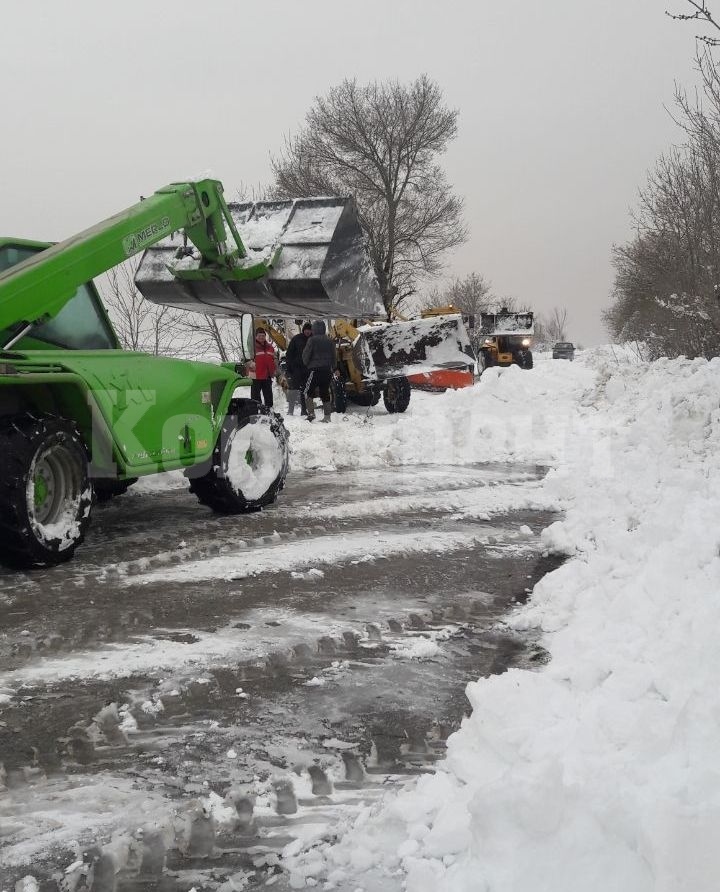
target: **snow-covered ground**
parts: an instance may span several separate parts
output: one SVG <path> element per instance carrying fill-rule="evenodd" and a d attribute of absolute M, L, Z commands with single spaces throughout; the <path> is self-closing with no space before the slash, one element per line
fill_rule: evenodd
<path fill-rule="evenodd" d="M 720 885 L 720 773 L 714 764 L 720 741 L 720 597 L 720 473 L 716 456 L 720 445 L 720 360 L 639 363 L 629 354 L 607 348 L 580 352 L 574 364 L 536 355 L 535 370 L 490 369 L 475 388 L 441 395 L 414 392 L 408 413 L 390 417 L 381 407 L 334 417 L 330 426 L 291 417 L 292 473 L 354 468 L 374 486 L 374 495 L 351 513 L 370 517 L 384 514 L 390 494 L 402 498 L 412 510 L 426 511 L 429 499 L 441 497 L 458 516 L 489 517 L 508 508 L 558 508 L 565 515 L 542 533 L 546 550 L 568 555 L 568 561 L 537 584 L 529 603 L 507 619 L 515 629 L 539 629 L 552 660 L 538 672 L 515 670 L 467 684 L 472 713 L 451 740 L 442 767 L 360 811 L 347 808 L 344 819 L 316 823 L 286 849 L 283 860 L 292 888 L 477 892 L 678 892 L 710 892 Z M 483 462 L 538 463 L 551 467 L 544 479 L 502 494 L 459 491 L 444 483 L 448 470 Z M 238 573 L 231 558 L 183 566 L 197 578 Z M 139 482 L 137 491 L 186 484 L 175 475 Z M 249 555 L 263 572 L 273 571 L 272 553 L 253 547 Z M 423 492 L 430 465 L 444 484 L 439 496 Z M 289 563 L 301 571 L 321 557 L 293 554 Z M 350 510 L 342 504 L 326 507 L 321 519 L 342 517 Z M 175 573 L 164 567 L 148 571 L 148 582 Z M 432 537 L 413 540 L 413 548 L 432 548 Z M 408 541 L 386 541 L 382 547 L 408 549 Z M 127 807 L 129 794 L 119 788 L 118 797 Z M 438 559 L 454 541 L 442 541 Z"/>
<path fill-rule="evenodd" d="M 442 769 L 352 820 L 332 843 L 326 828 L 299 853 L 295 844 L 285 855 L 293 889 L 320 883 L 348 888 L 508 892 L 531 888 L 534 892 L 664 892 L 715 890 L 720 884 L 720 772 L 715 764 L 720 742 L 720 532 L 720 360 L 638 362 L 616 350 L 600 349 L 581 353 L 573 364 L 539 357 L 533 372 L 490 369 L 475 388 L 441 396 L 415 395 L 407 416 L 349 416 L 324 429 L 290 418 L 295 468 L 399 465 L 406 474 L 419 462 L 534 461 L 552 465 L 542 491 L 566 515 L 542 534 L 548 551 L 567 553 L 569 560 L 535 587 L 530 603 L 509 620 L 517 628 L 539 627 L 553 660 L 537 673 L 515 670 L 467 685 L 472 714 L 452 738 Z"/>

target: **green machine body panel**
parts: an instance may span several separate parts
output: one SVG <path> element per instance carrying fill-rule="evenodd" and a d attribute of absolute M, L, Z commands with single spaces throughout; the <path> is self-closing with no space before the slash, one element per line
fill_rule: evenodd
<path fill-rule="evenodd" d="M 93 472 L 97 476 L 132 477 L 191 466 L 210 458 L 231 398 L 237 386 L 243 382 L 233 370 L 214 364 L 173 359 L 117 350 L 95 351 L 39 350 L 5 352 L 0 360 L 0 406 L 5 392 L 10 389 L 23 405 L 72 417 L 77 422 L 90 449 Z"/>
<path fill-rule="evenodd" d="M 28 408 L 56 413 L 75 420 L 90 451 L 93 475 L 121 479 L 192 466 L 210 458 L 235 388 L 247 383 L 232 366 L 173 359 L 122 350 L 92 279 L 69 290 L 84 273 L 75 270 L 68 285 L 59 289 L 63 301 L 53 299 L 50 281 L 43 277 L 37 287 L 48 294 L 40 297 L 29 287 L 21 314 L 9 312 L 13 304 L 5 301 L 4 330 L 0 330 L 0 346 L 18 334 L 18 314 L 23 326 L 42 311 L 40 318 L 16 339 L 11 349 L 3 352 L 0 359 L 0 413 L 10 413 Z M 0 276 L 23 264 L 33 277 L 43 258 L 53 264 L 51 243 L 0 237 Z"/>

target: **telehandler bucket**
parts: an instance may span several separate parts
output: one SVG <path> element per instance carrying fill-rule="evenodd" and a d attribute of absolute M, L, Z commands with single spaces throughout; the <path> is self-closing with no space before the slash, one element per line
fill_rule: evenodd
<path fill-rule="evenodd" d="M 441 369 L 466 369 L 474 365 L 475 359 L 465 326 L 460 315 L 444 315 L 405 321 L 365 325 L 359 329 L 368 347 L 379 379 L 401 376 L 409 376 Z"/>
<path fill-rule="evenodd" d="M 145 251 L 135 277 L 136 285 L 145 298 L 153 302 L 207 314 L 230 316 L 248 312 L 265 317 L 324 318 L 331 317 L 374 318 L 385 315 L 380 293 L 364 247 L 364 240 L 353 198 L 333 197 L 250 203 L 227 203 L 247 255 L 240 264 L 260 271 L 240 280 L 221 277 L 204 271 L 199 253 L 184 246 L 181 234 L 167 237 Z"/>

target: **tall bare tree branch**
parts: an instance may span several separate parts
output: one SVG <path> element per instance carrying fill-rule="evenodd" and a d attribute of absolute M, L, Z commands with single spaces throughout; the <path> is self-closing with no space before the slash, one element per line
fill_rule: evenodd
<path fill-rule="evenodd" d="M 407 86 L 394 81 L 361 86 L 354 80 L 346 80 L 323 97 L 316 98 L 299 133 L 288 139 L 280 158 L 272 159 L 277 197 L 349 193 L 355 196 L 370 255 L 388 314 L 414 293 L 418 279 L 435 275 L 442 269 L 446 251 L 462 243 L 468 235 L 462 220 L 462 201 L 452 191 L 437 160 L 457 133 L 457 112 L 445 106 L 440 88 L 424 75 Z"/>
<path fill-rule="evenodd" d="M 138 262 L 136 258 L 111 269 L 100 284 L 107 308 L 122 346 L 129 350 L 164 355 L 182 353 L 187 346 L 181 334 L 179 323 L 182 314 L 168 307 L 156 305 L 145 300 L 134 285 L 134 277 Z"/>
<path fill-rule="evenodd" d="M 682 21 L 699 21 L 711 27 L 720 32 L 720 24 L 716 21 L 705 0 L 698 2 L 695 0 L 685 0 L 695 11 L 691 13 L 672 13 L 666 10 L 666 15 L 675 20 Z M 720 45 L 720 38 L 712 37 L 705 35 L 696 35 L 697 40 L 711 47 Z"/>
<path fill-rule="evenodd" d="M 222 361 L 235 361 L 244 359 L 247 348 L 243 349 L 240 321 L 177 310 L 146 301 L 135 287 L 134 278 L 138 260 L 134 259 L 111 269 L 100 284 L 104 299 L 120 342 L 125 349 L 159 355 L 181 356 L 191 358 L 218 358 Z"/>

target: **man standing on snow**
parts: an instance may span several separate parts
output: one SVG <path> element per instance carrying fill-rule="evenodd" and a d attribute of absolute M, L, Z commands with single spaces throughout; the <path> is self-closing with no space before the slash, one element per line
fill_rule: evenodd
<path fill-rule="evenodd" d="M 314 389 L 318 388 L 323 405 L 324 416 L 322 420 L 327 423 L 331 421 L 331 399 L 330 388 L 334 370 L 337 368 L 337 356 L 335 344 L 332 339 L 327 336 L 325 323 L 320 320 L 312 322 L 312 334 L 303 350 L 302 359 L 308 370 L 308 376 L 305 387 L 304 394 L 308 421 L 313 421 L 315 417 L 313 398 Z"/>
<path fill-rule="evenodd" d="M 267 408 L 273 406 L 272 382 L 276 369 L 274 348 L 268 343 L 266 331 L 258 327 L 255 337 L 255 359 L 248 364 L 249 375 L 251 379 L 251 399 L 261 402 L 261 396 Z"/>
<path fill-rule="evenodd" d="M 305 322 L 302 327 L 301 332 L 295 335 L 289 342 L 286 353 L 285 360 L 289 386 L 287 393 L 288 405 L 288 414 L 293 416 L 295 407 L 299 399 L 301 410 L 301 415 L 306 415 L 306 410 L 304 390 L 308 375 L 308 370 L 303 361 L 303 352 L 312 333 L 312 327 L 310 322 Z"/>

